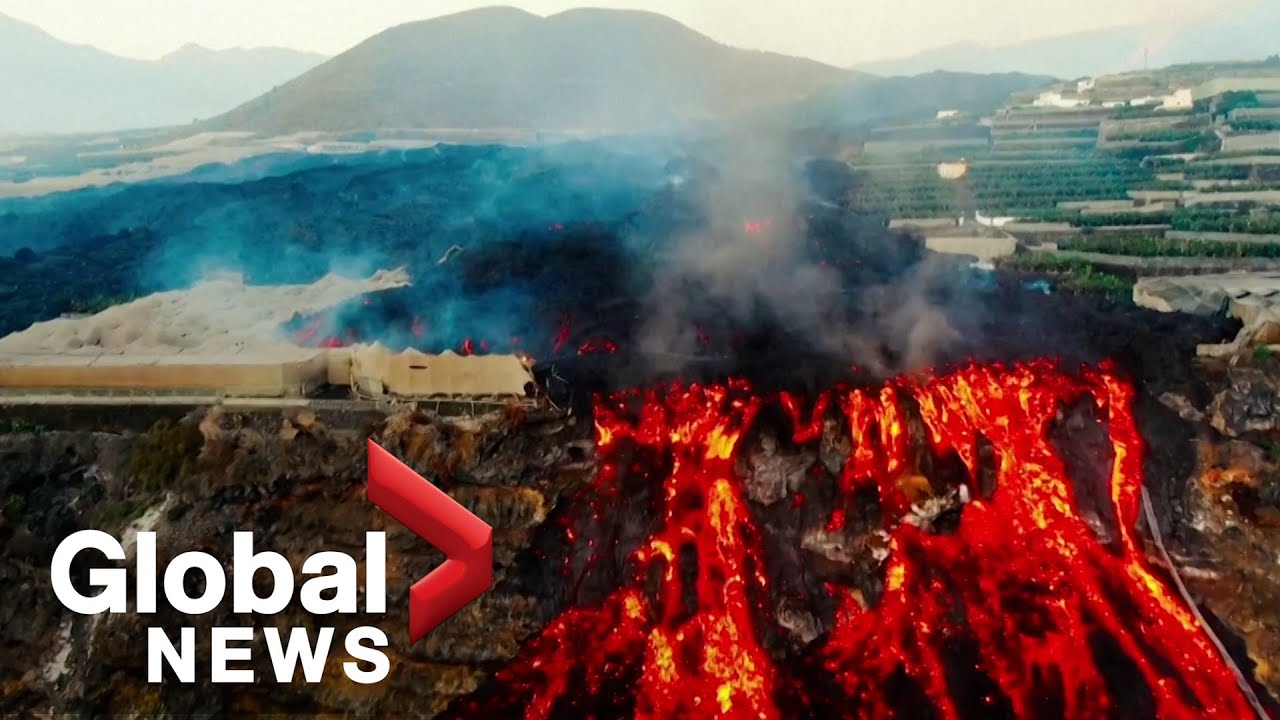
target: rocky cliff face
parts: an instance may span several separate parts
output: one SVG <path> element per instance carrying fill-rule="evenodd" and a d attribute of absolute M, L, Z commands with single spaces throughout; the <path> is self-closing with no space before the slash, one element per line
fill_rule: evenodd
<path fill-rule="evenodd" d="M 1254 664 L 1254 675 L 1273 697 L 1280 696 L 1280 556 L 1280 429 L 1275 408 L 1280 406 L 1280 362 L 1268 353 L 1257 353 L 1236 363 L 1214 358 L 1203 363 L 1211 398 L 1199 404 L 1169 393 L 1161 399 L 1179 413 L 1196 432 L 1197 463 L 1185 495 L 1185 528 L 1194 541 L 1182 544 L 1183 557 L 1175 557 L 1192 592 L 1232 635 L 1238 652 Z"/>
<path fill-rule="evenodd" d="M 428 717 L 474 687 L 554 611 L 536 592 L 537 562 L 530 549 L 532 533 L 546 522 L 558 499 L 590 474 L 590 442 L 579 442 L 584 430 L 571 419 L 532 419 L 515 410 L 467 420 L 444 421 L 409 412 L 384 418 L 327 418 L 311 412 L 237 415 L 213 409 L 137 434 L 44 431 L 37 427 L 14 427 L 0 438 L 0 493 L 5 497 L 0 615 L 5 652 L 0 653 L 0 712 L 215 714 L 235 712 L 328 712 L 378 716 L 403 712 Z M 283 614 L 268 618 L 232 614 L 229 599 L 211 613 L 193 618 L 172 612 L 161 596 L 158 615 L 79 616 L 59 604 L 50 583 L 50 563 L 57 544 L 70 533 L 85 528 L 102 529 L 121 539 L 133 560 L 132 538 L 140 529 L 157 532 L 161 569 L 178 553 L 196 549 L 230 560 L 233 530 L 253 530 L 255 550 L 273 550 L 287 556 L 297 571 L 306 557 L 322 550 L 346 551 L 362 565 L 367 530 L 387 531 L 387 613 L 382 616 L 349 615 L 309 616 L 296 599 Z M 417 644 L 408 644 L 408 587 L 441 561 L 439 553 L 366 500 L 364 443 L 371 436 L 442 487 L 495 528 L 495 588 Z M 323 684 L 276 685 L 261 631 L 253 643 L 256 685 L 214 685 L 209 682 L 209 626 L 336 627 Z M 147 684 L 146 626 L 162 626 L 176 642 L 180 627 L 193 625 L 200 648 L 196 685 Z M 378 625 L 389 634 L 390 678 L 375 687 L 356 685 L 342 673 L 344 631 L 360 625 Z M 264 572 L 257 579 L 262 596 L 269 581 Z M 83 582 L 86 568 L 74 568 Z"/>

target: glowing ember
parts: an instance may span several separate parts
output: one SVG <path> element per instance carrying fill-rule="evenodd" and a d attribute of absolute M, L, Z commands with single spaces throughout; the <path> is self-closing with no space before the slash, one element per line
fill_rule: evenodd
<path fill-rule="evenodd" d="M 571 330 L 571 322 L 567 317 L 562 320 L 554 341 L 553 348 L 553 352 L 560 353 L 568 342 Z"/>
<path fill-rule="evenodd" d="M 298 345 L 305 346 L 309 346 L 316 342 L 324 326 L 324 322 L 323 318 L 317 318 L 312 320 L 305 325 L 294 334 L 294 340 Z"/>
<path fill-rule="evenodd" d="M 618 350 L 617 344 L 610 340 L 587 340 L 578 348 L 578 355 L 601 354 L 616 354 Z"/>
<path fill-rule="evenodd" d="M 700 325 L 695 324 L 694 329 L 699 343 L 704 346 L 709 346 L 711 342 L 710 336 L 706 330 Z"/>
<path fill-rule="evenodd" d="M 306 347 L 338 348 L 356 344 L 359 340 L 358 335 L 354 329 L 348 329 L 341 335 L 322 335 L 322 331 L 330 326 L 323 317 L 318 317 L 309 321 L 294 333 L 292 339 L 295 344 Z"/>
<path fill-rule="evenodd" d="M 1141 480 L 1141 443 L 1130 408 L 1132 389 L 1106 371 L 1086 371 L 1076 380 L 1041 362 L 1010 369 L 973 367 L 939 378 L 897 382 L 877 393 L 853 392 L 833 396 L 846 417 L 854 448 L 839 482 L 844 493 L 877 487 L 891 537 L 882 598 L 865 610 L 854 592 L 832 588 L 841 605 L 820 653 L 821 665 L 796 672 L 766 652 L 759 637 L 771 621 L 758 532 L 732 468 L 739 439 L 765 403 L 740 383 L 615 396 L 596 409 L 597 442 L 603 461 L 592 490 L 600 497 L 616 496 L 626 470 L 642 456 L 665 470 L 659 526 L 634 555 L 634 580 L 595 607 L 571 609 L 555 621 L 498 675 L 501 699 L 529 717 L 776 718 L 795 713 L 794 703 L 815 700 L 849 718 L 917 717 L 921 699 L 940 717 L 1116 717 L 1116 691 L 1131 692 L 1110 672 L 1119 656 L 1145 686 L 1150 715 L 1162 718 L 1245 718 L 1250 707 L 1186 607 L 1146 568 L 1136 532 Z M 931 534 L 899 520 L 910 507 L 901 478 L 919 476 L 905 429 L 908 397 L 918 408 L 934 456 L 957 455 L 970 472 L 969 497 L 978 498 L 979 442 L 984 439 L 994 451 L 997 485 L 994 495 L 967 503 L 954 534 Z M 1047 433 L 1063 404 L 1091 398 L 1111 434 L 1111 498 L 1120 529 L 1118 542 L 1105 546 L 1076 511 L 1073 486 Z M 796 398 L 782 395 L 776 401 L 792 419 L 797 442 L 812 442 L 821 434 L 831 398 L 824 398 L 805 419 Z M 829 530 L 840 531 L 845 513 L 836 511 Z"/>

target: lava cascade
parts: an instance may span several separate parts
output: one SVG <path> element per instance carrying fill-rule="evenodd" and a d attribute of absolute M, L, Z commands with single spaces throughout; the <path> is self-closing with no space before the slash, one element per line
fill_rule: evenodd
<path fill-rule="evenodd" d="M 615 395 L 597 408 L 597 442 L 603 460 L 593 492 L 616 493 L 620 463 L 632 462 L 637 447 L 667 458 L 658 528 L 634 555 L 634 579 L 595 607 L 573 607 L 554 621 L 497 677 L 502 696 L 532 719 L 565 716 L 661 718 L 777 718 L 796 714 L 795 698 L 822 694 L 823 713 L 855 718 L 915 717 L 902 707 L 904 693 L 926 701 L 935 717 L 1119 717 L 1119 691 L 1097 646 L 1099 636 L 1146 685 L 1145 711 L 1160 718 L 1244 718 L 1253 715 L 1230 670 L 1198 627 L 1192 614 L 1146 566 L 1135 530 L 1141 493 L 1141 442 L 1131 410 L 1132 389 L 1109 370 L 1085 369 L 1077 379 L 1044 362 L 1007 367 L 972 366 L 948 375 L 897 381 L 877 392 L 843 391 L 821 397 L 807 419 L 793 397 L 760 399 L 742 383 Z M 770 618 L 759 534 L 733 469 L 736 446 L 766 402 L 779 402 L 795 421 L 795 440 L 813 441 L 830 405 L 839 405 L 847 419 L 853 450 L 838 481 L 847 498 L 864 487 L 877 488 L 890 539 L 883 596 L 866 609 L 848 589 L 832 587 L 840 608 L 818 654 L 826 679 L 767 653 L 760 639 Z M 1063 405 L 1090 398 L 1111 442 L 1110 498 L 1117 521 L 1119 539 L 1105 544 L 1080 514 L 1067 468 L 1047 434 Z M 952 534 L 930 534 L 900 519 L 910 507 L 899 480 L 913 470 L 905 420 L 908 398 L 918 409 L 934 456 L 955 453 L 970 471 L 970 497 Z M 988 498 L 977 495 L 981 439 L 990 444 L 995 459 L 996 489 Z M 979 688 L 979 710 L 956 699 Z M 958 654 L 957 647 L 977 647 L 978 653 Z"/>

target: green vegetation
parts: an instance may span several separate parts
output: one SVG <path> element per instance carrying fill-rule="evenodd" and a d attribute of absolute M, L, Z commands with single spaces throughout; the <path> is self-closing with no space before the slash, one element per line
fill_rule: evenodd
<path fill-rule="evenodd" d="M 190 424 L 173 424 L 165 419 L 156 423 L 149 431 L 138 438 L 134 447 L 130 467 L 132 477 L 144 491 L 153 493 L 165 489 L 178 477 L 194 472 L 196 458 L 203 444 L 203 438 L 198 428 Z"/>
<path fill-rule="evenodd" d="M 1280 214 L 1243 214 L 1237 211 L 1208 209 L 1186 208 L 1174 212 L 1170 221 L 1173 229 L 1183 231 L 1216 232 L 1231 232 L 1255 234 L 1280 234 Z"/>
<path fill-rule="evenodd" d="M 1242 165 L 1194 164 L 1186 166 L 1185 175 L 1188 180 L 1196 179 L 1213 180 L 1241 180 L 1248 179 L 1250 175 L 1250 167 Z"/>
<path fill-rule="evenodd" d="M 1255 108 L 1260 106 L 1260 102 L 1255 92 L 1249 91 L 1230 91 L 1223 94 L 1216 104 L 1215 111 L 1221 115 L 1226 115 L 1234 110 L 1244 108 Z"/>
<path fill-rule="evenodd" d="M 1045 211 L 1039 216 L 1042 220 L 1069 222 L 1083 228 L 1144 225 L 1166 225 L 1177 231 L 1204 232 L 1225 232 L 1251 234 L 1280 234 L 1280 213 L 1245 213 L 1238 210 L 1200 207 L 1178 208 L 1170 212 L 1148 213 L 1118 212 L 1083 215 L 1072 211 Z"/>
<path fill-rule="evenodd" d="M 861 170 L 862 182 L 856 201 L 861 208 L 901 217 L 946 216 L 968 209 L 972 205 L 985 212 L 1007 214 L 1053 210 L 1059 202 L 1126 198 L 1129 188 L 1157 184 L 1153 171 L 1135 164 L 1095 155 L 1081 158 L 1068 156 L 1066 162 L 974 163 L 964 178 L 953 181 L 940 179 L 932 166 L 865 167 Z"/>
<path fill-rule="evenodd" d="M 1006 159 L 1008 155 L 1018 153 L 1033 157 L 1037 156 L 1042 158 L 1048 153 L 1065 153 L 1081 155 L 1096 148 L 1096 139 L 1082 140 L 1068 138 L 1064 140 L 1060 139 L 1048 140 L 1003 140 L 997 143 L 994 149 L 999 153 L 992 155 L 993 159 Z"/>
<path fill-rule="evenodd" d="M 1248 192 L 1266 190 L 1277 189 L 1275 183 L 1263 182 L 1244 182 L 1238 181 L 1234 183 L 1225 182 L 1204 186 L 1200 189 L 1205 192 Z"/>
<path fill-rule="evenodd" d="M 1280 258 L 1280 244 L 1264 243 L 1225 242 L 1191 239 L 1179 239 L 1158 237 L 1108 238 L 1089 237 L 1088 235 L 1064 241 L 1063 249 L 1086 252 L 1143 257 L 1195 257 L 1218 258 L 1242 258 L 1249 257 Z"/>
<path fill-rule="evenodd" d="M 1085 127 L 1083 128 L 1041 129 L 1009 130 L 1000 132 L 995 138 L 996 142 L 1000 142 L 1011 139 L 1064 138 L 1077 138 L 1096 139 L 1098 132 L 1097 127 Z"/>
<path fill-rule="evenodd" d="M 1193 139 L 1198 140 L 1202 132 L 1199 128 L 1163 128 L 1145 130 L 1127 133 L 1118 133 L 1107 137 L 1107 141 L 1118 142 L 1166 143 L 1182 143 Z"/>
<path fill-rule="evenodd" d="M 1173 212 L 1148 213 L 1126 212 L 1116 212 L 1112 213 L 1100 213 L 1064 215 L 1063 219 L 1083 228 L 1089 228 L 1121 226 L 1169 225 L 1173 217 Z"/>
<path fill-rule="evenodd" d="M 1124 198 L 1128 189 L 1139 183 L 1155 182 L 1154 174 L 1128 163 L 1121 163 L 1106 159 L 1092 159 L 1075 163 L 977 167 L 972 168 L 967 182 L 982 209 L 993 212 L 1018 207 L 1053 207 L 1059 202 Z"/>
<path fill-rule="evenodd" d="M 1131 106 L 1125 105 L 1113 109 L 1109 116 L 1110 119 L 1124 120 L 1127 119 L 1140 119 L 1158 117 L 1165 117 L 1169 115 L 1169 111 L 1157 109 L 1159 105 L 1147 105 Z"/>
<path fill-rule="evenodd" d="M 1220 144 L 1215 135 L 1198 133 L 1193 137 L 1188 137 L 1184 140 L 1164 142 L 1144 142 L 1140 144 L 1125 146 L 1107 151 L 1117 160 L 1137 164 L 1153 154 L 1166 153 L 1180 153 L 1215 152 Z"/>
<path fill-rule="evenodd" d="M 1232 121 L 1231 125 L 1234 130 L 1241 132 L 1267 132 L 1280 130 L 1280 120 L 1274 119 L 1243 119 Z"/>
<path fill-rule="evenodd" d="M 1137 190 L 1177 191 L 1191 190 L 1194 190 L 1194 185 L 1188 181 L 1155 180 L 1151 182 L 1138 184 L 1130 189 Z"/>
<path fill-rule="evenodd" d="M 1113 295 L 1125 295 L 1132 292 L 1133 284 L 1132 280 L 1098 268 L 1096 265 L 1085 260 L 1049 252 L 1027 252 L 1013 255 L 1000 261 L 1000 267 L 1034 273 L 1043 273 L 1054 276 L 1060 290 L 1098 293 Z"/>

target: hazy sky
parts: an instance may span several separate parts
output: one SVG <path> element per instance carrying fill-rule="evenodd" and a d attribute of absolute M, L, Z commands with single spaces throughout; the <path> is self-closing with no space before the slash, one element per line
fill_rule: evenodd
<path fill-rule="evenodd" d="M 96 46 L 120 55 L 152 59 L 191 41 L 212 48 L 278 46 L 335 54 L 392 25 L 486 5 L 511 4 L 543 15 L 578 6 L 641 8 L 667 14 L 727 44 L 807 56 L 837 65 L 908 55 L 919 50 L 960 41 L 999 45 L 1040 37 L 1113 26 L 1188 21 L 1229 4 L 1260 0 L 768 0 L 605 0 L 594 2 L 531 0 L 502 3 L 457 0 L 0 0 L 0 12 L 36 24 L 60 39 Z"/>

